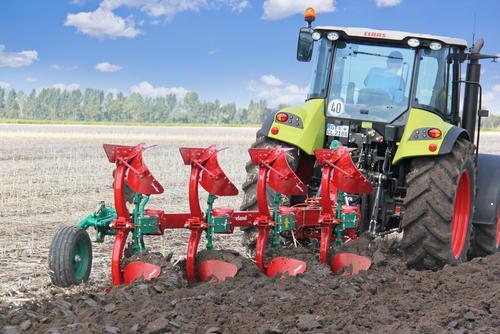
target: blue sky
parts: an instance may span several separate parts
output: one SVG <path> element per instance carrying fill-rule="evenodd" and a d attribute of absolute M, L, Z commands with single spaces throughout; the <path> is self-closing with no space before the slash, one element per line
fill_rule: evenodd
<path fill-rule="evenodd" d="M 500 36 L 498 32 L 498 14 L 500 10 L 500 0 L 469 1 L 461 0 L 267 0 L 263 1 L 235 0 L 62 0 L 53 1 L 25 0 L 1 0 L 0 5 L 0 85 L 25 90 L 54 86 L 68 89 L 92 87 L 105 90 L 136 91 L 152 96 L 173 92 L 180 95 L 190 90 L 198 91 L 202 100 L 214 99 L 246 105 L 250 99 L 266 98 L 272 106 L 279 103 L 297 103 L 304 97 L 312 65 L 295 61 L 297 30 L 303 25 L 302 12 L 305 7 L 312 5 L 318 10 L 317 25 L 357 26 L 438 34 L 464 38 L 471 42 L 475 12 L 476 16 L 476 35 L 484 37 L 487 43 L 482 52 L 500 54 Z M 485 99 L 491 110 L 500 113 L 500 64 L 484 63 Z"/>

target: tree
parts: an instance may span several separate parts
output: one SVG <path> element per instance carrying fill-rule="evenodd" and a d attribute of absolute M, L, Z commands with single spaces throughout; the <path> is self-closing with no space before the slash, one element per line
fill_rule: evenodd
<path fill-rule="evenodd" d="M 0 118 L 4 118 L 5 116 L 5 90 L 1 85 L 0 87 Z"/>
<path fill-rule="evenodd" d="M 17 96 L 16 91 L 13 89 L 9 91 L 5 108 L 6 109 L 5 116 L 12 119 L 18 118 L 19 114 L 19 107 L 17 101 Z"/>
<path fill-rule="evenodd" d="M 106 94 L 101 90 L 88 88 L 82 92 L 80 89 L 70 90 L 55 88 L 44 88 L 39 91 L 33 90 L 28 95 L 21 91 L 12 90 L 6 91 L 4 87 L 0 87 L 0 118 L 15 118 L 49 120 L 71 120 L 112 121 L 125 122 L 129 121 L 140 122 L 167 122 L 213 124 L 257 124 L 263 121 L 270 111 L 265 100 L 251 101 L 247 108 L 239 108 L 233 103 L 222 105 L 219 100 L 207 101 L 200 101 L 199 95 L 195 92 L 188 92 L 181 100 L 175 94 L 153 97 L 144 97 L 136 92 L 126 96 L 120 92 L 115 94 L 110 92 Z M 499 126 L 497 121 L 484 121 L 489 126 Z"/>

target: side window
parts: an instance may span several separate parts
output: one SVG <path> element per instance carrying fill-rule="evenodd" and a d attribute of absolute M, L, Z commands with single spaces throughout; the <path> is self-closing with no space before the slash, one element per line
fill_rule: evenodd
<path fill-rule="evenodd" d="M 450 72 L 451 68 L 447 61 L 448 49 L 444 48 L 436 51 L 427 49 L 420 49 L 419 54 L 420 59 L 417 80 L 417 84 L 415 94 L 415 104 L 424 108 L 428 108 L 435 111 L 445 114 L 451 110 L 451 88 L 452 76 Z"/>

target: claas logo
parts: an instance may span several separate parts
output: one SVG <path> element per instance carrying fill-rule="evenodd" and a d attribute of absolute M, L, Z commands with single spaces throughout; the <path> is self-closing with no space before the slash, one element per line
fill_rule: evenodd
<path fill-rule="evenodd" d="M 366 31 L 365 33 L 364 31 L 364 36 L 369 37 L 384 38 L 386 37 L 386 33 L 370 31 Z"/>

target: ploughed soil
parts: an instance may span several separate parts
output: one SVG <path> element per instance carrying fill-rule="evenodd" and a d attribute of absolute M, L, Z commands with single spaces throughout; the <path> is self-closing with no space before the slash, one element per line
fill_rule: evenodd
<path fill-rule="evenodd" d="M 102 287 L 87 288 L 78 293 L 39 301 L 21 306 L 0 309 L 0 330 L 6 333 L 28 332 L 39 333 L 164 333 L 168 332 L 189 333 L 298 333 L 302 332 L 323 333 L 500 333 L 500 253 L 486 258 L 477 258 L 459 266 L 447 266 L 438 272 L 409 270 L 400 256 L 394 240 L 386 240 L 370 246 L 364 238 L 346 245 L 347 250 L 367 255 L 373 259 L 372 268 L 355 276 L 332 275 L 329 267 L 318 263 L 317 253 L 305 248 L 287 249 L 273 255 L 290 255 L 308 262 L 308 271 L 296 277 L 270 278 L 258 272 L 254 263 L 247 258 L 227 251 L 201 252 L 201 258 L 223 258 L 238 265 L 239 271 L 236 277 L 215 285 L 206 282 L 189 285 L 179 264 L 175 266 L 162 256 L 152 253 L 144 256 L 148 261 L 162 265 L 162 274 L 151 282 L 137 281 L 127 287 L 112 288 L 107 294 Z"/>

